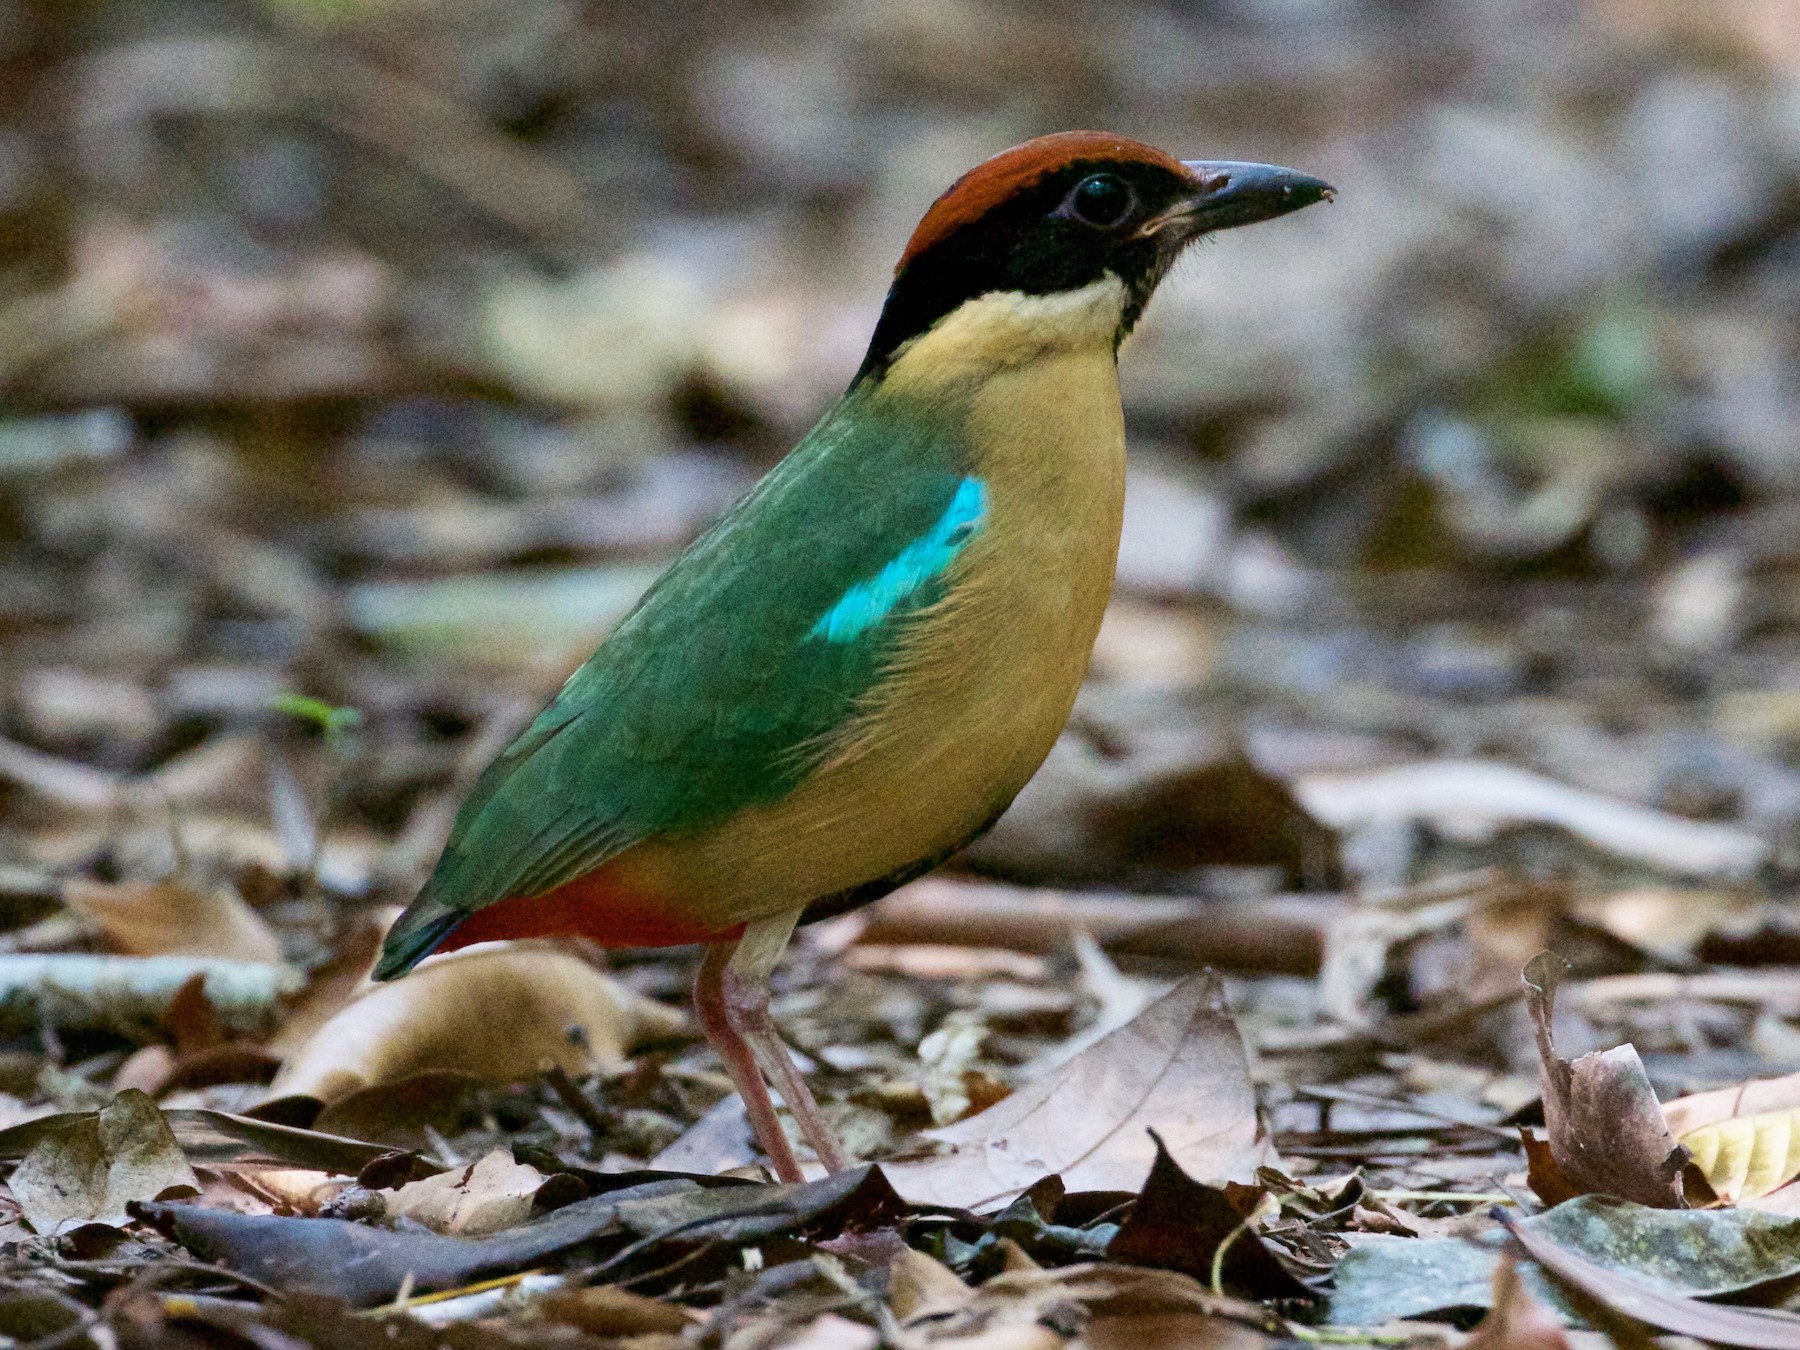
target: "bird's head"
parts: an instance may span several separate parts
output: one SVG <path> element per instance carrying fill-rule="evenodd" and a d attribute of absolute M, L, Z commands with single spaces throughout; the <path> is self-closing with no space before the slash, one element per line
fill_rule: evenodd
<path fill-rule="evenodd" d="M 1155 288 L 1184 248 L 1205 233 L 1281 216 L 1334 195 L 1328 183 L 1292 170 L 1254 163 L 1180 160 L 1124 136 L 1078 130 L 1039 137 L 1001 153 L 962 175 L 928 210 L 905 249 L 858 381 L 880 377 L 909 345 L 972 303 L 996 300 L 981 311 L 984 325 L 1006 323 L 1053 338 L 1058 325 L 1101 330 L 1116 344 L 1134 325 Z"/>

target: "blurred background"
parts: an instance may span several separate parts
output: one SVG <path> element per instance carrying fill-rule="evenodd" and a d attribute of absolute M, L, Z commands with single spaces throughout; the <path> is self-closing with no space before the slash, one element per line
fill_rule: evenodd
<path fill-rule="evenodd" d="M 1800 11 L 1779 0 L 1229 0 L 1196 3 L 457 0 L 0 0 L 0 878 L 24 895 L 76 874 L 112 881 L 210 867 L 275 915 L 406 898 L 440 845 L 460 790 L 674 553 L 797 439 L 857 367 L 900 247 L 930 200 L 973 162 L 1034 134 L 1079 126 L 1117 130 L 1184 155 L 1284 162 L 1336 183 L 1336 204 L 1208 243 L 1167 284 L 1122 356 L 1134 475 L 1117 594 L 1075 722 L 1044 774 L 969 864 L 1019 881 L 1229 895 L 1412 883 L 1481 862 L 1537 875 L 1791 883 L 1800 801 Z"/>

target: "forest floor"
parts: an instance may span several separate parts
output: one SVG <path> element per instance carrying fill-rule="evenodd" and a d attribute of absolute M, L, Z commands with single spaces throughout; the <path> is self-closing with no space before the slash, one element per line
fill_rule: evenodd
<path fill-rule="evenodd" d="M 25 1347 L 609 1346 L 639 1350 L 1036 1350 L 1370 1343 L 1531 1350 L 1689 1336 L 1744 1347 L 1800 1344 L 1800 380 L 1800 55 L 1780 1 L 1590 0 L 1518 23 L 1515 3 L 1237 4 L 1191 15 L 1138 0 L 1044 13 L 991 0 L 878 6 L 267 0 L 188 6 L 0 0 L 0 1335 Z M 1121 357 L 1133 459 L 1117 591 L 1069 731 L 999 828 L 942 872 L 801 934 L 776 979 L 775 1015 L 859 1166 L 795 1187 L 770 1182 L 724 1073 L 684 1010 L 698 954 L 531 943 L 457 953 L 385 987 L 365 981 L 384 926 L 419 887 L 471 782 L 665 564 L 791 444 L 849 377 L 911 221 L 957 172 L 1010 140 L 1074 123 L 1118 126 L 1182 150 L 1283 160 L 1338 184 L 1336 204 L 1213 242 L 1171 279 Z"/>

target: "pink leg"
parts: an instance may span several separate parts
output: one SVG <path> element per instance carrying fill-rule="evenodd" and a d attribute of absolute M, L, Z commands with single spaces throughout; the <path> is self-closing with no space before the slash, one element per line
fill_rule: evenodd
<path fill-rule="evenodd" d="M 769 1015 L 769 989 L 766 981 L 749 978 L 728 966 L 723 990 L 727 1013 L 750 1046 L 760 1066 L 781 1095 L 802 1134 L 829 1172 L 843 1171 L 847 1164 L 846 1155 L 834 1132 L 825 1121 L 810 1090 L 798 1070 Z"/>
<path fill-rule="evenodd" d="M 732 1024 L 725 992 L 726 968 L 737 943 L 715 943 L 708 946 L 694 988 L 694 1005 L 702 1031 L 723 1062 L 744 1103 L 753 1132 L 769 1159 L 779 1181 L 795 1183 L 805 1180 L 796 1156 L 778 1121 L 772 1099 L 758 1067 L 753 1049 Z"/>
<path fill-rule="evenodd" d="M 782 1181 L 801 1179 L 798 1164 L 776 1118 L 763 1077 L 765 1073 L 783 1097 L 800 1130 L 827 1169 L 835 1173 L 847 1165 L 846 1155 L 789 1055 L 769 1015 L 769 977 L 800 914 L 795 913 L 751 924 L 737 944 L 713 944 L 707 951 L 696 987 L 696 1006 L 703 1030 L 720 1054 L 743 1097 L 752 1126 Z"/>

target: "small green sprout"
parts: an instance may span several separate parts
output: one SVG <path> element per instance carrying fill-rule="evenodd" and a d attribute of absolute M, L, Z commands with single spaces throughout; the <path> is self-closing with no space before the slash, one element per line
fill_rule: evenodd
<path fill-rule="evenodd" d="M 361 720 L 361 713 L 357 708 L 335 706 L 321 699 L 297 693 L 284 693 L 271 700 L 270 707 L 272 711 L 291 716 L 317 726 L 330 744 L 339 744 Z"/>

